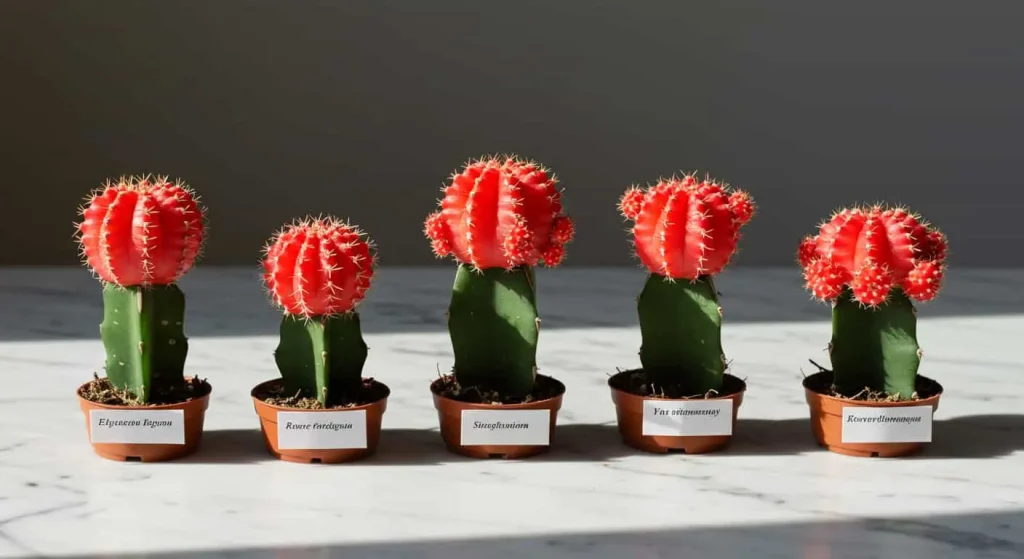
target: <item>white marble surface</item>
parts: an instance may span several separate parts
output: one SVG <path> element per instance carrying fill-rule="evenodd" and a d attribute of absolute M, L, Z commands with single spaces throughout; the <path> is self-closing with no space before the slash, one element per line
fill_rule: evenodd
<path fill-rule="evenodd" d="M 454 456 L 443 450 L 427 385 L 437 372 L 451 367 L 451 350 L 442 319 L 452 279 L 452 269 L 383 269 L 362 310 L 370 353 L 366 371 L 393 388 L 379 454 L 365 462 L 343 465 L 299 465 L 272 460 L 263 449 L 248 392 L 255 383 L 277 376 L 271 356 L 279 315 L 266 303 L 253 270 L 199 268 L 181 283 L 188 296 L 189 370 L 209 378 L 214 388 L 203 447 L 195 457 L 171 464 L 112 463 L 92 455 L 73 391 L 102 365 L 99 288 L 83 269 L 0 270 L 0 364 L 4 381 L 0 412 L 0 556 L 99 556 L 430 557 L 454 559 L 482 557 L 666 557 L 849 558 L 1024 557 L 1024 418 L 1024 363 L 1018 339 L 1024 328 L 1024 271 L 954 271 L 941 299 L 920 309 L 919 336 L 925 355 L 922 373 L 939 380 L 947 388 L 936 417 L 936 441 L 918 458 L 890 460 L 843 457 L 816 448 L 811 439 L 800 381 L 811 357 L 827 365 L 828 308 L 811 302 L 799 285 L 798 270 L 731 270 L 720 279 L 726 322 L 723 334 L 733 373 L 746 378 L 749 388 L 732 448 L 709 456 L 645 456 L 618 443 L 606 378 L 617 367 L 635 366 L 640 339 L 633 304 L 644 278 L 640 269 L 563 269 L 538 273 L 543 320 L 540 367 L 569 386 L 552 452 L 526 461 L 477 461 Z"/>

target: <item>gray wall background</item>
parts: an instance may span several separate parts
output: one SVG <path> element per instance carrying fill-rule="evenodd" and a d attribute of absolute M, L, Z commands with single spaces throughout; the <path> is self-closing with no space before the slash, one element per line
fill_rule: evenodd
<path fill-rule="evenodd" d="M 183 177 L 202 193 L 212 221 L 205 264 L 255 264 L 267 237 L 284 222 L 306 213 L 334 213 L 362 225 L 378 243 L 382 264 L 420 265 L 435 262 L 420 229 L 446 177 L 469 158 L 492 152 L 516 152 L 550 165 L 562 180 L 567 208 L 579 225 L 566 265 L 634 265 L 615 204 L 624 187 L 683 170 L 699 170 L 750 190 L 762 211 L 749 226 L 736 265 L 790 265 L 799 239 L 839 204 L 881 200 L 906 203 L 947 232 L 955 265 L 1024 265 L 1020 152 L 1024 119 L 1024 11 L 1019 2 L 949 0 L 843 3 L 806 0 L 687 3 L 678 0 L 496 1 L 472 0 L 110 1 L 1 0 L 0 5 L 0 147 L 3 188 L 0 265 L 76 264 L 72 225 L 82 197 L 109 176 L 147 172 Z"/>

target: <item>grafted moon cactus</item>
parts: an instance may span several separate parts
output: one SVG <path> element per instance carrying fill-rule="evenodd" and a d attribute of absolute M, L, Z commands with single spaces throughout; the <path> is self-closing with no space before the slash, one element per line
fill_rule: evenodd
<path fill-rule="evenodd" d="M 360 319 L 355 309 L 365 296 L 375 272 L 376 257 L 371 242 L 359 229 L 331 216 L 296 221 L 284 227 L 270 239 L 265 250 L 263 279 L 274 303 L 284 311 L 275 359 L 287 391 L 317 400 L 323 407 L 331 406 L 341 397 L 362 384 L 362 372 L 368 350 L 361 333 Z"/>
<path fill-rule="evenodd" d="M 564 260 L 566 244 L 575 236 L 572 219 L 562 213 L 561 193 L 556 187 L 557 179 L 539 164 L 512 156 L 483 157 L 466 165 L 444 189 L 440 209 L 426 217 L 424 232 L 438 257 L 452 257 L 459 263 L 448 316 L 448 325 L 455 354 L 454 375 L 462 387 L 496 392 L 507 399 L 526 398 L 534 388 L 539 321 L 537 317 L 534 267 L 540 263 L 550 267 L 558 266 Z"/>
<path fill-rule="evenodd" d="M 139 176 L 109 181 L 91 194 L 81 212 L 82 220 L 78 225 L 78 240 L 85 263 L 103 283 L 104 315 L 100 330 L 106 353 L 106 378 L 114 388 L 125 393 L 126 398 L 145 404 L 159 400 L 184 386 L 184 367 L 189 345 L 183 329 L 185 299 L 176 282 L 191 269 L 199 255 L 205 239 L 205 211 L 192 189 L 181 181 L 170 182 L 166 177 Z"/>
<path fill-rule="evenodd" d="M 835 390 L 844 396 L 853 396 L 866 390 L 898 399 L 910 399 L 914 394 L 921 353 L 916 336 L 916 311 L 912 301 L 924 302 L 933 300 L 941 289 L 948 243 L 944 234 L 904 208 L 890 208 L 875 206 L 843 208 L 821 225 L 817 235 L 805 237 L 800 244 L 797 255 L 808 290 L 819 300 L 831 302 L 833 309 L 833 336 L 829 348 L 833 367 Z"/>
<path fill-rule="evenodd" d="M 710 179 L 698 180 L 693 174 L 662 180 L 645 190 L 630 187 L 619 201 L 619 211 L 634 224 L 632 231 L 636 254 L 650 274 L 638 301 L 638 312 L 643 342 L 640 352 L 644 375 L 661 391 L 690 396 L 700 395 L 722 389 L 726 363 L 721 341 L 722 312 L 712 278 L 726 267 L 736 250 L 742 228 L 753 216 L 756 207 L 749 194 Z"/>

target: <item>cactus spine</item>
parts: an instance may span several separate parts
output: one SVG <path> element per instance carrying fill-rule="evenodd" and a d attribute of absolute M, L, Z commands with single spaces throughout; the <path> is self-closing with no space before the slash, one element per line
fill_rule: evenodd
<path fill-rule="evenodd" d="M 692 397 L 721 389 L 727 366 L 721 340 L 722 311 L 712 277 L 726 267 L 736 249 L 741 227 L 751 219 L 755 208 L 749 194 L 710 180 L 698 181 L 692 174 L 660 181 L 644 191 L 633 186 L 620 198 L 619 209 L 626 218 L 635 222 L 632 231 L 636 254 L 650 274 L 638 300 L 638 313 L 643 341 L 640 352 L 643 373 L 659 390 Z"/>
<path fill-rule="evenodd" d="M 123 177 L 116 182 L 109 181 L 90 196 L 81 211 L 82 221 L 78 224 L 79 244 L 86 264 L 103 284 L 104 314 L 100 329 L 105 350 L 107 379 L 113 388 L 125 393 L 125 399 L 147 404 L 185 385 L 184 368 L 189 345 L 183 329 L 185 298 L 176 282 L 193 266 L 201 251 L 205 235 L 204 211 L 192 190 L 180 181 L 172 183 L 165 177 Z"/>
<path fill-rule="evenodd" d="M 835 392 L 847 398 L 866 393 L 898 400 L 912 399 L 916 394 L 917 373 L 921 357 L 916 328 L 916 311 L 913 301 L 925 302 L 934 299 L 941 289 L 947 249 L 946 238 L 941 232 L 902 208 L 875 207 L 854 207 L 839 211 L 819 227 L 818 235 L 805 237 L 798 250 L 798 260 L 802 268 L 806 287 L 817 299 L 831 303 L 833 331 L 829 348 Z"/>
<path fill-rule="evenodd" d="M 536 304 L 536 285 L 533 267 L 540 263 L 554 268 L 564 260 L 565 246 L 574 237 L 574 225 L 570 218 L 562 214 L 561 194 L 556 187 L 557 179 L 538 164 L 511 157 L 486 157 L 466 165 L 443 190 L 445 196 L 440 202 L 440 210 L 427 216 L 424 231 L 438 257 L 453 256 L 458 265 L 448 316 L 448 326 L 455 355 L 454 376 L 461 387 L 496 392 L 505 398 L 520 399 L 527 397 L 534 389 L 539 322 Z"/>
<path fill-rule="evenodd" d="M 355 309 L 370 287 L 376 261 L 370 240 L 354 227 L 330 216 L 293 222 L 275 234 L 267 245 L 263 262 L 264 282 L 275 304 L 284 310 L 279 333 L 279 344 L 275 351 L 275 360 L 287 390 L 315 400 L 323 407 L 331 407 L 360 386 L 368 349 L 362 336 L 359 316 Z"/>

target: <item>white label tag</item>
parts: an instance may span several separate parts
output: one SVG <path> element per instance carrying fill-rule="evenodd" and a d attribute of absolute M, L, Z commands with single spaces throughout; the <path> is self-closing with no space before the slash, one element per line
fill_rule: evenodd
<path fill-rule="evenodd" d="M 461 444 L 467 446 L 492 445 L 550 445 L 550 410 L 463 410 L 461 417 Z"/>
<path fill-rule="evenodd" d="M 185 445 L 184 410 L 98 410 L 89 410 L 91 429 L 91 443 L 138 444 L 170 444 Z"/>
<path fill-rule="evenodd" d="M 933 409 L 931 406 L 912 406 L 910 407 L 844 407 L 842 422 L 842 443 L 898 443 L 931 442 Z"/>
<path fill-rule="evenodd" d="M 367 443 L 366 410 L 352 410 L 348 411 L 314 412 L 277 412 L 278 432 L 278 445 L 279 449 L 300 450 L 366 449 Z"/>
<path fill-rule="evenodd" d="M 646 436 L 725 436 L 732 435 L 733 417 L 733 400 L 691 400 L 677 401 L 653 399 L 644 400 L 642 434 Z"/>

